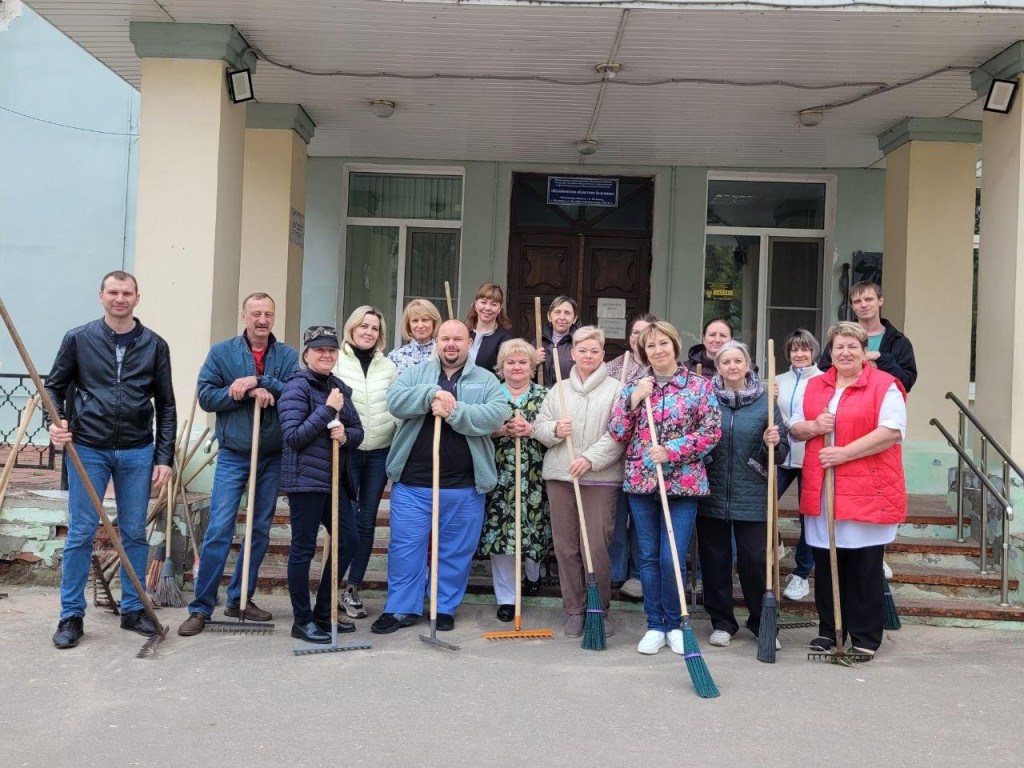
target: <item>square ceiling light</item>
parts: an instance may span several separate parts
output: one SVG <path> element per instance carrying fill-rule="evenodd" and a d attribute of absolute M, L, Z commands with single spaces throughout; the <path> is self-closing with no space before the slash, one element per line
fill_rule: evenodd
<path fill-rule="evenodd" d="M 255 99 L 252 84 L 252 74 L 250 69 L 242 69 L 227 72 L 229 94 L 233 103 L 242 103 Z"/>
<path fill-rule="evenodd" d="M 1010 112 L 1018 85 L 1017 80 L 1009 80 L 993 79 L 983 107 L 985 111 L 1006 114 Z"/>

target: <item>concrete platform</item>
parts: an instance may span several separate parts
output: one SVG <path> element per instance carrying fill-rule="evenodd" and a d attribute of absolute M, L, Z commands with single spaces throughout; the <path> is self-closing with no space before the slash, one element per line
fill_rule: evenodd
<path fill-rule="evenodd" d="M 819 765 L 927 767 L 953 765 L 1018 766 L 1024 745 L 1019 719 L 1024 701 L 1024 645 L 1016 633 L 917 626 L 889 633 L 875 661 L 851 669 L 807 661 L 804 647 L 814 630 L 787 630 L 776 665 L 757 663 L 755 639 L 744 631 L 725 650 L 707 645 L 708 622 L 696 621 L 697 634 L 722 698 L 702 701 L 694 693 L 682 659 L 664 649 L 656 657 L 638 656 L 634 646 L 644 630 L 643 613 L 619 613 L 618 632 L 605 652 L 588 652 L 558 633 L 560 610 L 533 607 L 524 618 L 526 628 L 555 628 L 553 640 L 486 641 L 480 633 L 501 628 L 491 605 L 464 605 L 447 640 L 463 646 L 457 654 L 427 646 L 417 639 L 425 624 L 387 636 L 371 635 L 368 618 L 350 638 L 370 639 L 373 650 L 299 657 L 291 654 L 290 611 L 286 597 L 260 596 L 259 603 L 275 613 L 278 629 L 268 637 L 209 633 L 188 639 L 172 634 L 186 611 L 161 609 L 173 631 L 152 660 L 134 658 L 144 639 L 120 630 L 113 614 L 90 607 L 83 644 L 63 653 L 51 647 L 59 600 L 52 589 L 8 585 L 9 599 L 0 600 L 0 751 L 3 766 L 165 766 L 199 768 L 216 765 L 279 766 L 446 766 L 613 767 L 690 765 L 707 768 Z M 380 600 L 368 600 L 371 618 L 380 611 Z"/>

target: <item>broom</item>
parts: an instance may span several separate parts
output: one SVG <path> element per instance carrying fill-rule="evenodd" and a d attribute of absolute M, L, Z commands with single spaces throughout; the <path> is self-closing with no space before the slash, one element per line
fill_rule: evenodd
<path fill-rule="evenodd" d="M 170 478 L 167 484 L 167 499 L 165 537 L 163 565 L 156 591 L 156 602 L 162 606 L 179 608 L 186 607 L 187 603 L 178 585 L 174 572 L 174 566 L 171 554 L 173 512 L 175 504 L 175 499 L 173 495 L 174 481 Z"/>
<path fill-rule="evenodd" d="M 517 435 L 514 442 L 515 446 L 515 492 L 514 496 L 515 512 L 515 580 L 516 585 L 514 627 L 513 631 L 486 632 L 482 635 L 486 639 L 552 638 L 552 629 L 523 630 L 521 614 L 522 605 L 521 562 L 522 533 L 521 516 L 521 438 Z"/>
<path fill-rule="evenodd" d="M 717 698 L 720 693 L 712 677 L 699 647 L 689 616 L 681 572 L 680 561 L 669 506 L 663 471 L 660 464 L 655 464 L 668 540 L 672 556 L 675 579 L 680 603 L 684 644 L 684 658 L 687 669 L 696 692 L 702 698 Z M 652 445 L 657 447 L 658 441 L 650 397 L 645 400 L 649 428 Z"/>
<path fill-rule="evenodd" d="M 895 603 L 889 582 L 883 573 L 882 577 L 883 583 L 883 629 L 888 630 L 900 630 L 902 626 Z"/>
<path fill-rule="evenodd" d="M 776 471 L 774 446 L 769 445 L 767 455 L 768 480 L 767 485 L 765 575 L 766 588 L 762 600 L 756 657 L 759 662 L 776 663 L 776 638 L 778 630 L 778 602 L 773 586 L 773 578 L 775 570 L 777 535 L 774 522 L 776 513 L 775 482 Z M 775 398 L 774 394 L 775 374 L 774 344 L 772 339 L 768 339 L 768 429 L 774 427 L 774 414 Z"/>
<path fill-rule="evenodd" d="M 534 308 L 536 332 L 536 349 L 540 350 L 543 349 L 542 327 L 542 319 L 541 298 L 537 295 L 534 300 Z M 539 385 L 544 386 L 544 382 L 543 363 L 538 363 L 536 373 L 536 380 Z"/>
<path fill-rule="evenodd" d="M 584 631 L 581 640 L 581 648 L 588 650 L 604 650 L 606 646 L 604 619 L 604 608 L 597 582 L 596 574 L 594 570 L 579 484 L 577 477 L 572 477 L 572 481 L 575 497 L 586 563 L 587 603 Z M 563 387 L 559 361 L 555 359 L 554 369 L 561 410 L 564 418 L 569 418 Z M 565 438 L 571 459 L 576 459 L 571 434 Z"/>

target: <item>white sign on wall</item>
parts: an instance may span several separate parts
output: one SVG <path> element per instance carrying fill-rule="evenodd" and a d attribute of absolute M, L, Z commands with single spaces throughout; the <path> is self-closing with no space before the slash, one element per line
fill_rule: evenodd
<path fill-rule="evenodd" d="M 626 299 L 617 299 L 599 298 L 597 305 L 597 315 L 598 319 L 606 318 L 625 319 L 626 315 Z"/>

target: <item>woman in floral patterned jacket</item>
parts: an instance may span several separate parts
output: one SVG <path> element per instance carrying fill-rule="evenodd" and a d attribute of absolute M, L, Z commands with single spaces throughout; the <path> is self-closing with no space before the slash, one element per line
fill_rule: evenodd
<path fill-rule="evenodd" d="M 614 440 L 626 444 L 624 485 L 638 537 L 641 579 L 648 630 L 638 644 L 638 653 L 655 654 L 667 643 L 673 652 L 682 655 L 681 605 L 674 575 L 672 556 L 662 509 L 655 465 L 662 464 L 677 550 L 681 557 L 687 552 L 697 512 L 697 497 L 708 494 L 708 484 L 703 461 L 721 438 L 721 412 L 709 382 L 680 363 L 681 339 L 674 326 L 664 321 L 656 321 L 644 329 L 637 342 L 637 353 L 642 363 L 650 365 L 652 374 L 625 388 L 611 416 L 608 430 Z M 645 401 L 650 397 L 659 446 L 654 447 Z"/>
<path fill-rule="evenodd" d="M 552 539 L 549 507 L 542 476 L 545 446 L 533 437 L 533 423 L 548 392 L 546 388 L 530 382 L 537 363 L 536 349 L 522 339 L 510 339 L 499 347 L 496 365 L 503 390 L 514 410 L 514 416 L 493 434 L 499 484 L 486 496 L 484 524 L 478 551 L 479 556 L 490 556 L 494 590 L 498 605 L 497 619 L 508 622 L 514 619 L 515 574 L 515 438 L 520 436 L 521 450 L 520 469 L 522 546 L 526 575 L 526 595 L 536 595 L 539 590 L 540 564 L 550 552 Z"/>

